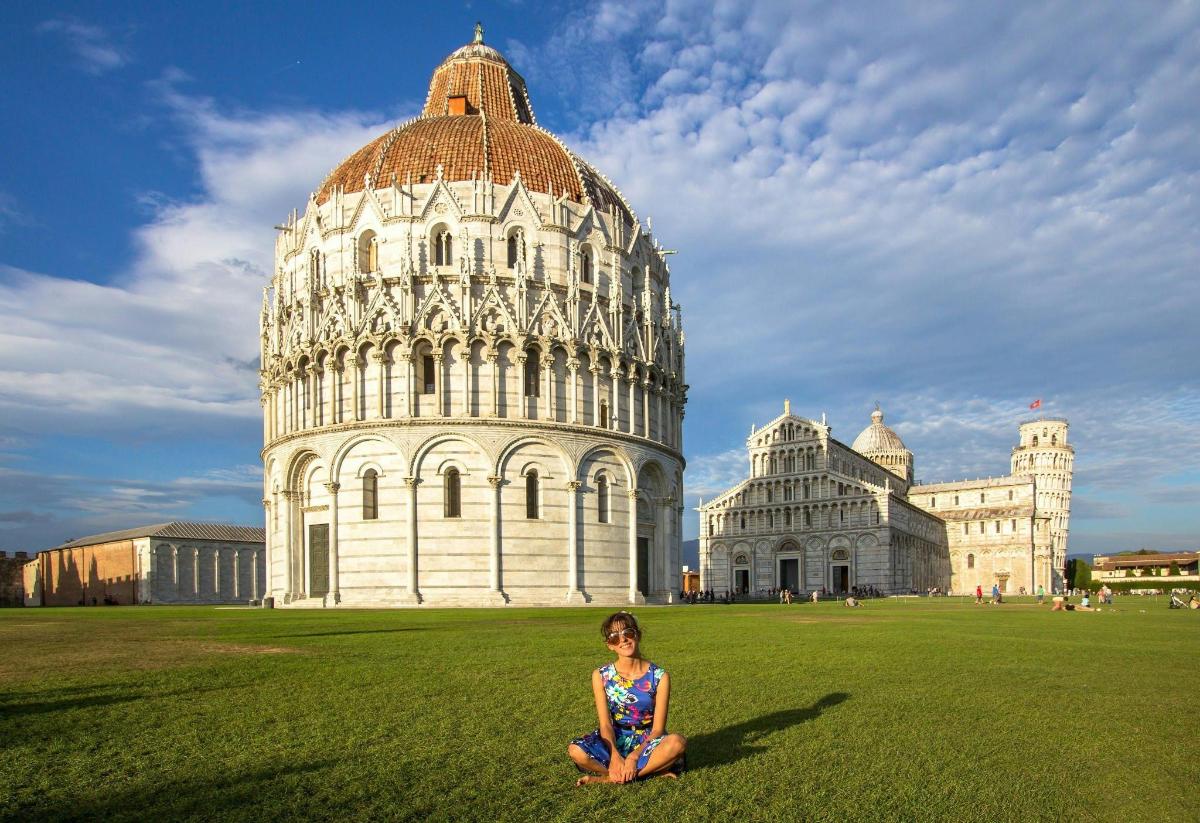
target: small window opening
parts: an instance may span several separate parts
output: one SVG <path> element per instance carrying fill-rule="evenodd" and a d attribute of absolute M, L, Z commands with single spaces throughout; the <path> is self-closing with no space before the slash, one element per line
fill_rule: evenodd
<path fill-rule="evenodd" d="M 363 476 L 363 486 L 362 519 L 367 520 L 373 520 L 378 518 L 378 475 L 374 469 L 368 469 Z"/>
<path fill-rule="evenodd" d="M 526 515 L 527 519 L 539 519 L 539 479 L 536 471 L 530 471 L 526 476 Z"/>
<path fill-rule="evenodd" d="M 461 480 L 459 470 L 450 467 L 445 474 L 444 503 L 445 518 L 461 518 Z"/>

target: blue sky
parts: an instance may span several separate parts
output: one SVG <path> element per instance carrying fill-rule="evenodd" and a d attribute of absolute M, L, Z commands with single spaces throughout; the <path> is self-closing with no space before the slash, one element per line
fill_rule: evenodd
<path fill-rule="evenodd" d="M 273 229 L 350 152 L 420 108 L 434 65 L 470 37 L 475 19 L 527 80 L 538 120 L 614 179 L 674 256 L 673 297 L 683 304 L 690 394 L 685 433 L 689 506 L 745 475 L 744 436 L 791 404 L 798 414 L 827 419 L 847 443 L 865 426 L 876 399 L 916 457 L 918 478 L 929 482 L 1003 474 L 1029 401 L 1042 397 L 1044 413 L 1070 418 L 1077 459 L 1070 551 L 1197 547 L 1200 519 L 1200 322 L 1200 6 L 1194 3 L 809 3 L 743 2 L 403 4 L 17 4 L 0 19 L 0 97 L 4 102 L 0 173 L 0 549 L 41 549 L 82 534 L 175 518 L 260 521 L 256 314 L 271 265 Z"/>

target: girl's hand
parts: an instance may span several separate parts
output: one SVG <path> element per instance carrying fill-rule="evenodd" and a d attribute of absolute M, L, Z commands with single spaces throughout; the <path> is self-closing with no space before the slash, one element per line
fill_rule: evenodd
<path fill-rule="evenodd" d="M 631 782 L 636 780 L 638 756 L 632 752 L 630 756 L 624 759 L 623 768 L 623 773 L 624 779 L 620 782 Z"/>
<path fill-rule="evenodd" d="M 625 765 L 626 761 L 617 754 L 614 750 L 611 756 L 608 775 L 611 782 L 616 783 L 622 783 L 626 782 L 625 774 Z"/>

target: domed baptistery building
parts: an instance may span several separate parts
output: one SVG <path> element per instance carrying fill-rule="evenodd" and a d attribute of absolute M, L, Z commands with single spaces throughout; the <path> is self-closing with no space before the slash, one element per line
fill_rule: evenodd
<path fill-rule="evenodd" d="M 277 238 L 274 278 L 264 294 L 261 323 L 265 491 L 269 589 L 277 605 L 326 606 L 622 604 L 671 601 L 680 562 L 684 351 L 679 307 L 672 303 L 666 254 L 612 183 L 537 123 L 524 80 L 476 28 L 475 41 L 453 52 L 434 70 L 422 114 L 382 135 L 343 161 L 314 191 L 302 216 L 294 213 Z"/>

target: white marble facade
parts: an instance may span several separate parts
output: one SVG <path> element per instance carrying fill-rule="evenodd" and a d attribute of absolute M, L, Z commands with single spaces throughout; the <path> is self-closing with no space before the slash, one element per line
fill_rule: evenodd
<path fill-rule="evenodd" d="M 681 312 L 671 301 L 666 254 L 610 182 L 534 123 L 524 83 L 479 37 L 436 69 L 424 115 L 370 144 L 339 167 L 279 233 L 275 275 L 264 295 L 261 319 L 265 489 L 269 590 L 278 606 L 504 605 L 667 602 L 677 588 L 682 510 L 682 423 L 686 393 Z M 481 165 L 453 161 L 474 151 Z M 457 77 L 471 78 L 456 97 Z"/>
<path fill-rule="evenodd" d="M 869 586 L 887 594 L 923 592 L 931 588 L 961 593 L 996 584 L 1004 592 L 1035 591 L 1039 584 L 1051 591 L 1063 587 L 1074 449 L 1067 442 L 1067 421 L 1045 418 L 1020 424 L 1020 444 L 1013 449 L 1011 476 L 913 486 L 914 457 L 876 409 L 871 423 L 849 447 L 833 438 L 827 424 L 792 415 L 786 403 L 784 414 L 752 433 L 747 441 L 750 477 L 699 507 L 701 589 L 742 592 L 784 587 L 804 592 L 822 589 L 833 593 Z"/>

